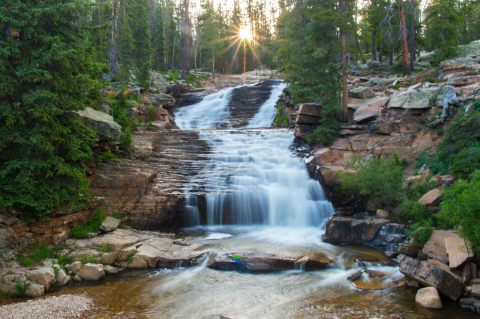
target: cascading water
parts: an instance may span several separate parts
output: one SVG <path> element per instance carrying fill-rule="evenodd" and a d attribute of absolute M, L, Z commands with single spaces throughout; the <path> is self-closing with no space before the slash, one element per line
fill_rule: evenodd
<path fill-rule="evenodd" d="M 206 220 L 208 225 L 245 225 L 260 224 L 272 226 L 304 227 L 311 226 L 320 226 L 333 211 L 331 203 L 327 201 L 320 184 L 309 177 L 302 159 L 293 155 L 290 149 L 294 138 L 292 131 L 284 129 L 257 129 L 271 126 L 275 115 L 275 105 L 286 84 L 280 83 L 273 86 L 270 97 L 259 109 L 257 113 L 249 122 L 246 129 L 236 129 L 220 130 L 219 128 L 228 127 L 228 108 L 233 88 L 226 89 L 206 97 L 202 102 L 179 110 L 175 115 L 177 124 L 180 128 L 199 130 L 200 137 L 209 143 L 212 148 L 211 159 L 198 177 L 206 181 L 204 186 L 206 190 Z M 189 197 L 188 204 L 192 223 L 197 223 L 200 219 L 194 198 Z"/>

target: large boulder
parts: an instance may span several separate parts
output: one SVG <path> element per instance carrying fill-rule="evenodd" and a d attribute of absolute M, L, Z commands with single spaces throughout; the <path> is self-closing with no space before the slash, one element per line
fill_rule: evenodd
<path fill-rule="evenodd" d="M 450 268 L 458 268 L 462 266 L 469 260 L 475 256 L 469 244 L 461 237 L 457 234 L 452 235 L 454 236 L 446 237 L 444 240 L 447 256 L 448 254 L 449 264 Z"/>
<path fill-rule="evenodd" d="M 88 263 L 83 265 L 77 273 L 77 274 L 82 280 L 91 281 L 97 281 L 105 277 L 105 273 L 104 266 L 101 264 L 96 264 Z"/>
<path fill-rule="evenodd" d="M 354 98 L 361 99 L 365 99 L 370 98 L 374 96 L 374 94 L 370 88 L 362 86 L 357 86 L 357 87 L 350 89 L 348 93 L 349 97 Z"/>
<path fill-rule="evenodd" d="M 331 243 L 338 244 L 350 244 L 363 245 L 374 240 L 382 226 L 388 222 L 384 219 L 374 218 L 355 218 L 340 216 L 333 216 L 327 221 L 325 237 L 325 240 Z"/>
<path fill-rule="evenodd" d="M 458 300 L 462 294 L 464 286 L 460 277 L 454 273 L 450 271 L 449 267 L 437 260 L 431 259 L 424 261 L 403 255 L 399 255 L 397 259 L 399 263 L 400 271 L 408 277 L 413 279 L 427 286 L 432 286 L 449 298 L 454 300 Z"/>
<path fill-rule="evenodd" d="M 417 292 L 415 299 L 416 303 L 423 307 L 427 308 L 436 309 L 441 309 L 443 306 L 441 299 L 436 288 L 432 287 L 424 287 L 426 288 L 419 289 Z"/>
<path fill-rule="evenodd" d="M 429 257 L 437 260 L 445 264 L 448 264 L 449 260 L 445 244 L 445 239 L 447 238 L 457 236 L 453 231 L 441 230 L 434 230 L 431 236 L 424 246 L 422 250 L 423 254 Z"/>
<path fill-rule="evenodd" d="M 109 232 L 113 231 L 117 229 L 119 225 L 121 220 L 120 219 L 109 216 L 107 216 L 103 221 L 100 226 L 100 229 L 105 232 Z"/>
<path fill-rule="evenodd" d="M 438 205 L 441 195 L 442 197 L 443 191 L 440 189 L 436 188 L 432 190 L 431 190 L 422 196 L 418 201 L 419 204 L 426 206 L 431 206 Z"/>
<path fill-rule="evenodd" d="M 353 115 L 353 121 L 357 123 L 372 120 L 376 118 L 380 115 L 381 111 L 380 107 L 361 106 L 361 107 L 356 110 Z"/>
<path fill-rule="evenodd" d="M 32 270 L 27 274 L 27 278 L 31 281 L 39 284 L 44 285 L 47 290 L 55 283 L 55 277 L 56 279 L 55 273 L 53 268 L 45 266 L 46 267 L 40 267 L 36 269 Z"/>
<path fill-rule="evenodd" d="M 388 108 L 416 109 L 425 109 L 430 108 L 433 104 L 434 100 L 438 94 L 440 89 L 439 87 L 432 87 L 428 88 L 419 88 L 411 90 L 403 91 L 393 94 L 390 99 L 388 106 Z"/>
<path fill-rule="evenodd" d="M 45 286 L 37 283 L 28 283 L 28 284 L 27 288 L 25 292 L 25 296 L 32 298 L 36 298 L 44 295 L 45 293 Z"/>
<path fill-rule="evenodd" d="M 87 106 L 85 109 L 76 112 L 80 117 L 86 126 L 90 128 L 95 131 L 100 141 L 110 142 L 118 140 L 120 136 L 122 127 L 117 123 L 114 120 L 112 116 L 103 112 L 95 110 Z"/>

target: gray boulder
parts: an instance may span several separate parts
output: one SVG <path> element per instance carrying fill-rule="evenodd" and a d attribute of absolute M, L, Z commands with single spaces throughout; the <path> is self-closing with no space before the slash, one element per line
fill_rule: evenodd
<path fill-rule="evenodd" d="M 115 122 L 112 116 L 103 112 L 95 110 L 87 106 L 85 109 L 76 112 L 80 117 L 86 126 L 95 131 L 100 141 L 116 141 L 119 139 L 121 132 L 121 126 Z"/>

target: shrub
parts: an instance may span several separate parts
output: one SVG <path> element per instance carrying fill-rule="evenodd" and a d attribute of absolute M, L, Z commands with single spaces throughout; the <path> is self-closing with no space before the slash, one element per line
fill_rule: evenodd
<path fill-rule="evenodd" d="M 432 220 L 430 219 L 424 219 L 413 224 L 408 228 L 406 234 L 412 238 L 414 242 L 420 246 L 423 246 L 428 240 L 431 236 L 433 231 Z"/>
<path fill-rule="evenodd" d="M 86 256 L 82 256 L 79 261 L 83 264 L 91 263 L 93 264 L 97 264 L 101 262 L 99 258 L 97 256 L 93 255 L 88 255 Z"/>
<path fill-rule="evenodd" d="M 30 245 L 23 251 L 21 253 L 19 257 L 19 262 L 24 266 L 28 267 L 32 265 L 37 262 L 39 262 L 45 259 L 51 258 L 52 259 L 56 258 L 59 248 L 53 246 L 53 248 L 46 244 L 42 243 L 36 243 Z"/>
<path fill-rule="evenodd" d="M 354 192 L 363 197 L 371 199 L 384 205 L 394 205 L 400 201 L 403 188 L 404 165 L 396 155 L 385 160 L 375 157 L 369 160 L 357 158 L 350 163 L 350 167 L 354 169 L 356 173 L 339 173 L 341 187 L 345 190 Z"/>
<path fill-rule="evenodd" d="M 109 151 L 104 151 L 106 152 L 102 152 L 97 158 L 97 161 L 100 163 L 104 163 L 108 161 L 113 159 L 117 159 L 117 156 Z"/>
<path fill-rule="evenodd" d="M 452 163 L 455 168 L 455 172 L 460 173 L 461 176 L 455 176 L 458 177 L 463 177 L 465 170 L 465 165 L 476 164 L 475 154 L 478 154 L 478 143 L 480 143 L 480 112 L 478 109 L 478 102 L 467 112 L 459 112 L 455 117 L 448 129 L 445 138 L 438 148 L 438 162 L 442 163 L 444 168 L 451 168 Z M 458 154 L 462 152 L 468 157 L 468 159 L 464 159 Z M 474 148 L 467 152 L 468 148 Z"/>
<path fill-rule="evenodd" d="M 480 219 L 480 170 L 476 170 L 471 176 L 470 181 L 460 179 L 446 190 L 444 194 L 439 215 L 443 227 L 452 227 L 458 229 L 465 238 L 469 240 L 473 247 L 478 250 L 480 247 L 480 225 L 478 222 Z"/>
<path fill-rule="evenodd" d="M 102 252 L 106 252 L 105 253 L 113 251 L 114 246 L 113 245 L 111 242 L 102 242 L 99 250 Z"/>
<path fill-rule="evenodd" d="M 334 140 L 335 140 L 339 133 L 340 125 L 338 122 L 334 122 L 329 125 L 319 126 L 312 132 L 307 136 L 307 142 L 310 144 L 320 144 L 326 146 L 332 144 Z"/>
<path fill-rule="evenodd" d="M 275 126 L 278 127 L 288 127 L 289 125 L 289 119 L 287 114 L 286 114 L 284 105 L 278 105 L 276 108 Z"/>
<path fill-rule="evenodd" d="M 106 216 L 106 214 L 104 210 L 100 208 L 98 208 L 95 212 L 91 219 L 84 225 L 82 226 L 78 225 L 74 227 L 73 228 L 71 234 L 72 237 L 77 239 L 86 238 L 88 233 L 95 233 L 99 231 L 101 223 L 102 223 Z"/>
<path fill-rule="evenodd" d="M 471 147 L 465 148 L 457 154 L 453 154 L 451 158 L 450 170 L 451 174 L 458 178 L 468 179 L 471 174 L 474 170 L 480 169 L 480 145 L 475 145 Z"/>
<path fill-rule="evenodd" d="M 14 294 L 17 296 L 24 296 L 30 284 L 26 282 L 16 282 L 14 288 Z"/>

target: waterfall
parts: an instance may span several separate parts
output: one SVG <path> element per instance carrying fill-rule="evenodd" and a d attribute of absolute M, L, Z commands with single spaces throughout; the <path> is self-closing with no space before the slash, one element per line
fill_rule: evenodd
<path fill-rule="evenodd" d="M 294 139 L 293 131 L 286 129 L 266 129 L 272 124 L 275 114 L 275 105 L 285 86 L 282 82 L 273 86 L 270 97 L 264 104 L 260 105 L 256 114 L 244 129 L 217 129 L 228 126 L 228 106 L 234 87 L 205 97 L 203 101 L 180 110 L 175 114 L 177 125 L 184 129 L 199 129 L 199 136 L 212 147 L 211 158 L 198 177 L 205 181 L 206 197 L 206 219 L 208 225 L 260 225 L 298 227 L 321 226 L 333 211 L 332 204 L 327 200 L 319 182 L 310 178 L 303 160 L 293 155 L 290 149 Z M 192 221 L 199 221 L 198 209 L 194 207 L 195 200 L 186 196 Z"/>

